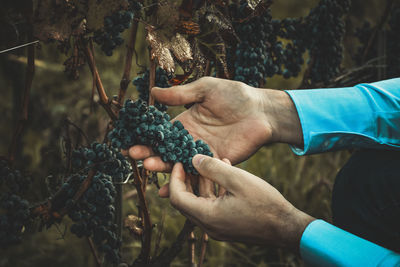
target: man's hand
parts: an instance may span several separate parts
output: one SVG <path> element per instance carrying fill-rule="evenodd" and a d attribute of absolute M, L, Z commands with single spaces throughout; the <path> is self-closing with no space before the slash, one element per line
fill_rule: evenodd
<path fill-rule="evenodd" d="M 209 157 L 202 155 L 196 155 L 193 159 L 193 164 L 201 175 L 224 187 L 227 191 L 218 197 L 210 198 L 197 197 L 190 190 L 185 182 L 185 173 L 180 163 L 175 164 L 171 176 L 169 187 L 163 187 L 160 191 L 160 195 L 164 197 L 169 196 L 172 205 L 179 210 L 186 216 L 202 228 L 212 237 L 219 240 L 237 241 L 290 248 L 294 250 L 298 249 L 299 243 L 303 232 L 306 227 L 314 218 L 298 210 L 293 206 L 273 187 L 263 180 L 243 170 L 230 166 L 229 161 Z"/>
<path fill-rule="evenodd" d="M 300 125 L 295 108 L 289 97 L 285 92 L 277 90 L 259 89 L 248 86 L 244 83 L 209 77 L 204 77 L 194 82 L 180 86 L 163 89 L 155 87 L 151 90 L 152 94 L 157 101 L 172 106 L 195 103 L 192 107 L 174 118 L 181 121 L 184 126 L 195 139 L 202 139 L 209 145 L 216 158 L 226 158 L 235 164 L 248 158 L 259 149 L 262 145 L 273 142 L 288 142 L 301 145 L 302 137 Z M 129 152 L 130 156 L 135 159 L 146 159 L 143 166 L 152 171 L 170 171 L 173 166 L 169 163 L 163 163 L 159 157 L 154 157 L 154 153 L 146 146 L 133 146 Z"/>

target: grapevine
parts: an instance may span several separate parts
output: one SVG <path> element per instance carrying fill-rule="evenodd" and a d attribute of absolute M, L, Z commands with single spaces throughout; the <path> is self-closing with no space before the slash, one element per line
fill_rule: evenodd
<path fill-rule="evenodd" d="M 147 71 L 142 75 L 138 76 L 134 79 L 132 83 L 136 86 L 136 88 L 139 93 L 139 98 L 146 102 L 148 101 L 149 97 L 149 83 L 150 75 L 149 70 L 145 70 Z M 170 87 L 169 83 L 168 82 L 169 79 L 167 73 L 163 69 L 159 68 L 156 69 L 155 86 L 162 88 L 166 88 Z M 162 111 L 166 111 L 168 106 L 155 102 L 155 106 L 158 110 Z"/>
<path fill-rule="evenodd" d="M 193 174 L 198 174 L 192 164 L 192 158 L 197 154 L 204 154 L 210 156 L 214 156 L 207 145 L 201 140 L 195 140 L 183 126 L 180 121 L 169 122 L 170 117 L 167 113 L 159 111 L 153 106 L 148 106 L 144 101 L 140 100 L 134 102 L 128 99 L 125 103 L 124 107 L 119 111 L 119 118 L 115 123 L 115 128 L 110 132 L 109 137 L 113 146 L 118 148 L 127 149 L 132 146 L 138 144 L 151 146 L 153 150 L 161 155 L 161 159 L 165 162 L 182 162 L 186 171 Z"/>
<path fill-rule="evenodd" d="M 30 186 L 31 182 L 30 177 L 24 175 L 18 170 L 14 170 L 8 166 L 8 162 L 4 160 L 0 160 L 0 187 L 2 188 L 2 192 L 0 195 L 0 208 L 2 211 L 0 214 L 0 248 L 4 248 L 21 243 L 24 227 L 30 222 L 30 215 L 29 202 L 20 195 L 26 194 Z"/>
<path fill-rule="evenodd" d="M 120 0 L 78 1 L 58 1 L 36 0 L 21 8 L 11 1 L 6 0 L 0 11 L 3 40 L 21 36 L 17 41 L 3 48 L 21 45 L 26 41 L 40 43 L 43 50 L 36 54 L 37 47 L 28 45 L 26 55 L 20 52 L 4 56 L 6 63 L 20 64 L 26 59 L 25 85 L 23 92 L 12 82 L 6 84 L 12 87 L 13 105 L 20 102 L 22 106 L 10 112 L 16 121 L 6 160 L 0 159 L 0 248 L 5 249 L 20 242 L 25 235 L 63 224 L 68 233 L 89 241 L 97 266 L 102 266 L 104 258 L 108 265 L 125 265 L 128 247 L 131 254 L 139 254 L 128 266 L 169 266 L 181 251 L 184 243 L 190 240 L 190 263 L 195 266 L 196 236 L 193 223 L 186 222 L 174 242 L 166 241 L 170 248 L 161 248 L 163 233 L 163 221 L 152 218 L 158 207 L 149 196 L 155 192 L 150 189 L 153 183 L 159 188 L 159 174 L 147 171 L 141 162 L 126 158 L 121 152 L 135 145 L 147 145 L 165 162 L 174 163 L 181 162 L 186 172 L 194 175 L 198 174 L 191 162 L 195 154 L 214 155 L 203 140 L 195 140 L 179 120 L 171 120 L 174 109 L 167 111 L 167 106 L 156 101 L 149 94 L 153 86 L 164 88 L 187 83 L 209 75 L 240 81 L 254 87 L 263 87 L 273 79 L 273 87 L 284 78 L 284 86 L 290 85 L 294 88 L 329 86 L 352 86 L 369 78 L 376 80 L 375 66 L 365 64 L 381 57 L 382 47 L 378 47 L 377 31 L 386 37 L 384 62 L 378 68 L 385 68 L 385 78 L 398 77 L 400 72 L 400 50 L 398 34 L 400 30 L 400 8 L 391 1 L 380 23 L 358 21 L 353 25 L 362 26 L 355 33 L 361 44 L 355 54 L 349 49 L 346 54 L 353 57 L 356 71 L 346 72 L 342 60 L 344 52 L 343 41 L 346 36 L 346 50 L 349 32 L 345 32 L 346 17 L 351 19 L 350 0 L 321 0 L 297 17 L 276 17 L 270 0 L 254 1 L 149 1 Z M 75 79 L 89 79 L 91 95 L 86 102 L 78 99 L 79 106 L 91 102 L 90 110 L 76 108 L 78 115 L 63 114 L 74 128 L 63 130 L 43 124 L 31 127 L 30 119 L 39 117 L 35 110 L 40 106 L 57 106 L 57 113 L 64 109 L 66 94 L 54 105 L 48 93 L 41 95 L 30 91 L 36 67 L 40 68 L 39 75 L 48 67 L 45 55 L 52 54 L 56 50 L 66 55 L 65 72 Z M 124 62 L 123 74 L 119 86 L 109 74 L 116 69 L 113 64 L 104 76 L 100 77 L 105 68 L 105 59 L 110 62 Z M 125 218 L 137 218 L 124 226 L 135 236 L 134 246 L 124 246 L 122 210 L 134 213 Z M 36 158 L 25 163 L 37 177 L 34 189 L 30 189 L 31 178 L 10 166 L 18 165 L 32 154 Z M 38 127 L 43 131 L 47 150 L 39 145 L 30 147 L 30 141 Z M 205 255 L 207 234 L 203 235 L 198 265 L 202 266 Z M 96 108 L 98 103 L 109 116 L 103 119 Z M 53 161 L 47 161 L 49 151 L 59 152 Z M 85 65 L 89 66 L 91 74 L 78 72 Z M 119 87 L 119 92 L 110 98 L 111 90 Z M 97 116 L 95 128 L 88 119 Z M 88 89 L 78 96 L 87 97 L 90 93 Z M 72 225 L 64 222 L 65 216 L 72 220 Z M 126 48 L 126 55 L 123 60 L 120 52 Z M 129 39 L 124 41 L 126 30 L 129 30 Z M 40 147 L 39 169 L 36 159 Z M 46 47 L 48 43 L 57 43 L 53 48 Z M 31 96 L 36 108 L 29 106 Z M 58 69 L 53 62 L 49 69 Z M 138 99 L 123 100 L 137 95 Z M 63 148 L 56 147 L 60 139 Z M 124 201 L 129 201 L 132 207 L 127 206 Z M 60 162 L 51 166 L 58 158 Z M 95 55 L 99 49 L 102 55 Z"/>

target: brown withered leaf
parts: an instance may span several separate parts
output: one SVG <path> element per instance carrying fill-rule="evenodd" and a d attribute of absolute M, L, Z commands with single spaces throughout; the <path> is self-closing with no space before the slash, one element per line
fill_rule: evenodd
<path fill-rule="evenodd" d="M 87 28 L 94 31 L 99 29 L 103 27 L 104 17 L 111 15 L 119 10 L 123 9 L 127 9 L 129 5 L 128 1 L 124 0 L 104 0 L 100 1 L 96 0 L 88 0 L 87 23 Z"/>
<path fill-rule="evenodd" d="M 177 33 L 170 39 L 163 35 L 163 32 L 155 30 L 154 27 L 148 26 L 146 28 L 148 32 L 146 38 L 149 43 L 151 47 L 151 59 L 157 59 L 159 66 L 168 72 L 174 72 L 175 68 L 174 58 L 173 58 L 172 54 L 180 61 L 184 61 L 192 59 L 192 53 L 190 45 L 186 38 L 181 35 Z"/>
<path fill-rule="evenodd" d="M 263 1 L 261 0 L 247 0 L 248 5 L 251 9 L 255 10 L 256 8 L 260 3 L 261 2 Z"/>
<path fill-rule="evenodd" d="M 159 34 L 155 31 L 153 27 L 149 26 L 147 28 L 146 26 L 147 32 L 147 34 L 146 39 L 149 43 L 151 47 L 151 58 L 153 59 L 157 59 L 158 63 L 159 66 L 163 69 L 170 73 L 174 72 L 174 60 L 171 53 L 169 49 L 165 44 L 168 40 L 163 40 Z"/>
<path fill-rule="evenodd" d="M 200 33 L 200 28 L 199 24 L 190 20 L 180 20 L 176 28 L 176 31 L 184 34 L 191 35 L 196 35 Z"/>
<path fill-rule="evenodd" d="M 129 229 L 132 233 L 139 236 L 142 235 L 143 229 L 139 227 L 140 221 L 140 220 L 137 216 L 133 215 L 129 215 L 125 218 L 124 223 L 124 227 Z"/>
<path fill-rule="evenodd" d="M 191 49 L 190 44 L 186 39 L 185 37 L 178 33 L 176 33 L 174 37 L 172 37 L 170 44 L 169 43 L 170 48 L 177 59 L 182 62 L 187 60 L 192 59 L 192 53 Z"/>

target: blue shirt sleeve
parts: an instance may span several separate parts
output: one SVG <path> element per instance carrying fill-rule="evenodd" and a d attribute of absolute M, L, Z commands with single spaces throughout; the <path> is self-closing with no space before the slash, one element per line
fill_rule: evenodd
<path fill-rule="evenodd" d="M 308 225 L 303 233 L 300 244 L 300 253 L 307 266 L 325 266 L 323 267 L 338 266 L 355 267 L 361 266 L 365 267 L 376 266 L 387 267 L 400 266 L 400 255 L 396 253 L 338 228 L 322 220 L 315 220 Z"/>
<path fill-rule="evenodd" d="M 294 102 L 299 116 L 302 128 L 304 144 L 304 148 L 292 147 L 293 152 L 299 155 L 310 154 L 353 147 L 356 148 L 377 148 L 396 149 L 400 150 L 400 78 L 396 78 L 368 84 L 360 84 L 353 87 L 341 88 L 294 90 L 286 91 Z"/>

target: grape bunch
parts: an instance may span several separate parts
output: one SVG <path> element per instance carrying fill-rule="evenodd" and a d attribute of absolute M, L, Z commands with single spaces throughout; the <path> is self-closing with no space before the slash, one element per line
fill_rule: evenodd
<path fill-rule="evenodd" d="M 342 43 L 345 30 L 345 26 L 343 21 L 343 17 L 348 11 L 350 4 L 349 0 L 320 0 L 319 4 L 311 10 L 309 14 L 305 19 L 307 31 L 307 48 L 309 52 L 311 60 L 309 61 L 310 75 L 310 79 L 312 83 L 327 82 L 338 74 L 340 70 L 340 66 L 342 59 L 343 50 Z"/>
<path fill-rule="evenodd" d="M 278 35 L 288 41 L 284 49 L 283 58 L 283 66 L 284 68 L 282 72 L 283 77 L 287 79 L 292 77 L 296 77 L 299 73 L 304 63 L 303 55 L 306 50 L 306 42 L 305 38 L 306 34 L 306 26 L 302 18 L 286 18 L 280 21 L 280 29 Z M 278 21 L 274 22 L 278 24 Z"/>
<path fill-rule="evenodd" d="M 116 236 L 117 226 L 114 222 L 115 215 L 114 200 L 116 193 L 111 176 L 98 171 L 94 176 L 91 185 L 76 203 L 72 199 L 82 183 L 87 177 L 87 175 L 75 175 L 63 184 L 59 192 L 59 197 L 66 199 L 65 206 L 68 210 L 68 215 L 74 223 L 69 230 L 79 238 L 86 237 L 92 237 L 93 241 L 100 252 L 104 253 L 107 261 L 113 263 L 117 264 L 120 258 L 119 253 L 119 249 L 122 241 Z"/>
<path fill-rule="evenodd" d="M 72 160 L 72 167 L 77 173 L 61 186 L 56 198 L 53 199 L 53 205 L 65 207 L 68 211 L 68 215 L 74 223 L 70 229 L 72 233 L 79 237 L 91 237 L 100 252 L 103 252 L 108 262 L 117 264 L 120 260 L 119 251 L 121 241 L 116 234 L 117 226 L 114 222 L 115 216 L 115 211 L 114 202 L 116 194 L 114 183 L 120 183 L 132 171 L 129 163 L 123 155 L 115 148 L 110 148 L 105 144 L 94 142 L 87 148 L 83 148 L 73 151 Z M 92 181 L 88 188 L 77 201 L 73 200 L 82 183 L 88 176 L 89 171 L 91 169 L 96 171 Z"/>
<path fill-rule="evenodd" d="M 150 73 L 148 69 L 143 75 L 138 76 L 134 79 L 132 83 L 136 86 L 136 88 L 139 93 L 139 98 L 146 102 L 147 104 L 149 97 L 149 83 Z M 155 86 L 162 88 L 166 88 L 170 87 L 169 82 L 168 84 L 169 77 L 166 71 L 161 68 L 156 68 Z M 155 106 L 158 110 L 162 111 L 166 111 L 168 106 L 155 102 Z"/>
<path fill-rule="evenodd" d="M 113 51 L 116 47 L 121 45 L 125 41 L 121 35 L 123 31 L 131 27 L 131 24 L 134 17 L 140 11 L 142 7 L 141 3 L 134 1 L 129 1 L 130 6 L 128 10 L 121 10 L 109 16 L 104 17 L 104 26 L 102 29 L 95 32 L 93 38 L 96 43 L 101 46 L 101 48 L 107 56 L 112 56 Z"/>
<path fill-rule="evenodd" d="M 127 99 L 124 106 L 120 111 L 118 120 L 115 122 L 114 129 L 109 133 L 108 137 L 113 147 L 125 149 L 138 144 L 151 146 L 155 152 L 160 154 L 161 158 L 165 162 L 182 162 L 186 172 L 194 174 L 198 174 L 192 164 L 192 159 L 195 154 L 204 154 L 209 156 L 213 156 L 208 145 L 201 140 L 195 141 L 184 127 L 180 121 L 174 121 L 173 125 L 170 121 L 170 117 L 167 113 L 159 111 L 153 106 L 147 106 L 146 102 L 140 99 L 135 102 Z"/>
<path fill-rule="evenodd" d="M 134 16 L 134 13 L 130 11 L 120 11 L 104 18 L 104 28 L 95 32 L 94 35 L 94 41 L 101 46 L 101 48 L 107 56 L 112 56 L 113 50 L 124 42 L 124 40 L 121 34 L 124 30 L 129 28 L 131 26 L 131 22 Z"/>
<path fill-rule="evenodd" d="M 113 182 L 121 182 L 131 171 L 131 167 L 129 163 L 125 157 L 115 148 L 110 148 L 105 144 L 101 144 L 97 142 L 93 142 L 89 148 L 81 148 L 73 152 L 72 159 L 72 164 L 75 170 L 79 170 L 83 168 L 89 169 L 93 167 L 99 172 L 109 175 L 112 177 Z"/>
<path fill-rule="evenodd" d="M 18 170 L 11 169 L 5 160 L 0 160 L 0 185 L 1 189 L 0 200 L 0 248 L 5 248 L 17 244 L 21 241 L 24 227 L 29 223 L 30 217 L 29 202 L 20 196 L 28 191 L 31 183 L 30 177 L 24 175 Z"/>
<path fill-rule="evenodd" d="M 280 74 L 284 51 L 282 42 L 277 40 L 277 34 L 280 25 L 279 21 L 272 20 L 269 8 L 264 14 L 249 19 L 242 23 L 238 22 L 233 24 L 235 31 L 241 38 L 241 42 L 235 47 L 228 47 L 227 57 L 230 68 L 235 68 L 233 79 L 239 81 L 245 82 L 251 86 L 258 87 L 263 80 L 267 77 L 271 77 L 276 74 Z M 240 6 L 235 5 L 231 5 L 231 11 L 233 15 L 237 20 L 245 18 L 248 14 L 248 8 L 247 1 L 241 1 Z"/>

